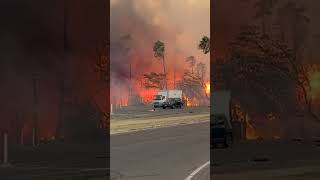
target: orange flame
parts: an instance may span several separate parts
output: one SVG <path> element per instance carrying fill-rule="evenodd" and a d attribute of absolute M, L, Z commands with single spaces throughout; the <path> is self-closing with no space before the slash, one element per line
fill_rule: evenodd
<path fill-rule="evenodd" d="M 210 95 L 210 82 L 207 82 L 205 85 L 205 93 L 208 95 Z"/>
<path fill-rule="evenodd" d="M 149 89 L 141 88 L 139 92 L 139 97 L 141 97 L 141 101 L 144 103 L 148 103 L 152 102 L 154 95 L 156 95 L 156 94 L 158 90 L 156 89 Z"/>
<path fill-rule="evenodd" d="M 191 100 L 190 99 L 186 97 L 186 103 L 187 107 L 193 106 L 192 105 Z"/>
<path fill-rule="evenodd" d="M 258 138 L 258 136 L 256 130 L 251 123 L 247 120 L 246 125 L 246 138 L 250 140 L 254 140 Z"/>
<path fill-rule="evenodd" d="M 185 97 L 184 100 L 185 98 L 186 106 L 189 107 L 199 106 L 199 103 L 197 99 L 195 98 L 191 98 Z"/>
<path fill-rule="evenodd" d="M 249 140 L 254 140 L 258 138 L 258 134 L 255 127 L 250 123 L 250 118 L 243 110 L 239 102 L 234 102 L 235 104 L 233 111 L 233 116 L 234 116 L 238 117 L 235 119 L 238 119 L 245 124 L 245 133 L 246 137 L 245 138 Z"/>

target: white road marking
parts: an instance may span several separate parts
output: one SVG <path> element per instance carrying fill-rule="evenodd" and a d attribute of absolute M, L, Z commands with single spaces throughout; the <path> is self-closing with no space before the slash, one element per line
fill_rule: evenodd
<path fill-rule="evenodd" d="M 195 175 L 197 174 L 204 168 L 210 164 L 210 161 L 207 162 L 192 172 L 185 180 L 192 180 Z"/>

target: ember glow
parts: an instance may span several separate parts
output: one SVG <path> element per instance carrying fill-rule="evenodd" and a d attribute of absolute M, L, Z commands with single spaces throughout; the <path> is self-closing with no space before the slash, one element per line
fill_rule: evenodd
<path fill-rule="evenodd" d="M 253 126 L 249 121 L 247 121 L 246 132 L 246 139 L 250 140 L 254 140 L 258 138 L 258 136 L 256 130 Z"/>
<path fill-rule="evenodd" d="M 185 102 L 187 107 L 194 107 L 199 106 L 199 100 L 195 98 L 191 98 L 185 97 Z"/>
<path fill-rule="evenodd" d="M 254 140 L 258 138 L 258 134 L 256 129 L 250 120 L 250 119 L 249 115 L 245 113 L 241 107 L 241 106 L 238 102 L 234 102 L 235 104 L 234 108 L 235 108 L 233 112 L 235 113 L 233 115 L 239 120 L 245 124 L 245 129 L 246 139 L 250 140 Z"/>
<path fill-rule="evenodd" d="M 207 82 L 205 85 L 205 93 L 208 95 L 210 95 L 210 82 Z"/>
<path fill-rule="evenodd" d="M 190 99 L 186 97 L 186 99 L 185 97 L 187 107 L 188 107 L 192 106 L 192 103 Z"/>
<path fill-rule="evenodd" d="M 141 88 L 141 90 L 139 90 L 139 97 L 141 97 L 141 101 L 144 103 L 148 103 L 152 102 L 154 95 L 156 95 L 157 91 L 157 89 L 149 89 Z"/>

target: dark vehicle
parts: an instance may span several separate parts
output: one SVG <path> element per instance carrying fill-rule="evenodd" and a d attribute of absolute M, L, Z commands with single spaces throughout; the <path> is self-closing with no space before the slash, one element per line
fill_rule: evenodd
<path fill-rule="evenodd" d="M 211 130 L 211 135 L 210 140 L 211 138 L 211 144 L 213 148 L 219 147 L 217 146 L 219 145 L 223 145 L 223 147 L 228 147 L 232 145 L 233 144 L 233 140 L 232 127 L 231 125 L 224 114 L 219 114 L 217 115 L 213 115 L 211 118 L 211 124 L 210 122 Z"/>
<path fill-rule="evenodd" d="M 228 147 L 232 145 L 233 143 L 233 134 L 231 114 L 231 93 L 228 91 L 217 91 L 212 94 L 211 99 L 211 107 L 212 111 L 211 112 L 210 126 L 211 130 L 211 146 L 214 148 L 218 146 L 219 145 L 223 145 L 224 147 Z"/>
<path fill-rule="evenodd" d="M 162 108 L 163 106 L 163 110 L 164 109 L 168 107 L 172 109 L 177 108 L 182 108 L 183 104 L 182 100 L 178 98 L 173 98 L 171 99 L 170 99 L 166 102 L 164 102 Z"/>

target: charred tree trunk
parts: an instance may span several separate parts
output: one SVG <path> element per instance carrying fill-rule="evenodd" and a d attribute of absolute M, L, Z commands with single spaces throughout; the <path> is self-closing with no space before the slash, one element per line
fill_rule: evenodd
<path fill-rule="evenodd" d="M 64 113 L 65 87 L 65 80 L 66 70 L 64 66 L 62 68 L 62 76 L 60 80 L 59 79 L 60 97 L 59 103 L 58 110 L 59 108 L 58 121 L 56 133 L 57 138 L 60 139 L 64 138 Z M 65 0 L 63 5 L 64 11 L 63 38 L 64 47 L 63 48 L 63 55 L 62 59 L 64 59 L 66 63 L 68 61 L 68 57 L 67 57 L 70 47 L 69 48 L 68 33 L 68 26 L 69 20 L 68 22 L 69 6 L 69 0 Z"/>
<path fill-rule="evenodd" d="M 60 85 L 60 94 L 59 107 L 58 122 L 56 135 L 58 139 L 62 139 L 64 136 L 64 105 L 65 87 L 64 83 L 65 84 L 63 79 L 61 79 L 60 82 L 59 87 Z"/>
<path fill-rule="evenodd" d="M 174 78 L 173 76 L 174 80 L 174 89 L 176 89 L 176 63 L 174 66 Z"/>
<path fill-rule="evenodd" d="M 163 67 L 165 78 L 165 89 L 168 89 L 167 84 L 167 79 L 166 68 L 165 61 L 165 57 L 164 56 L 162 57 L 163 61 Z"/>
<path fill-rule="evenodd" d="M 33 146 L 38 146 L 38 115 L 38 98 L 37 81 L 38 83 L 37 75 L 34 75 L 33 80 L 33 141 Z"/>

